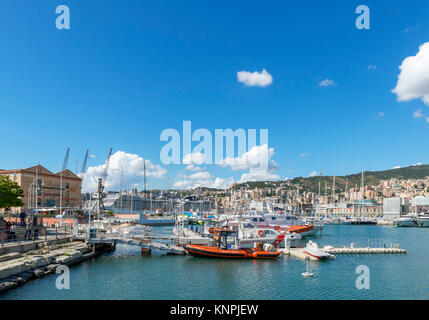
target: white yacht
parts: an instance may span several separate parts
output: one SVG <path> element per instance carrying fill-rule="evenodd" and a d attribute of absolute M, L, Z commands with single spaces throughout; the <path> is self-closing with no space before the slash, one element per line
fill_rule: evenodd
<path fill-rule="evenodd" d="M 317 243 L 312 241 L 309 241 L 304 249 L 304 252 L 308 255 L 320 260 L 323 259 L 329 259 L 333 256 L 332 255 L 320 249 Z"/>
<path fill-rule="evenodd" d="M 395 226 L 400 227 L 413 227 L 417 226 L 417 221 L 415 216 L 413 215 L 406 215 L 402 216 L 393 220 Z"/>
<path fill-rule="evenodd" d="M 422 215 L 417 218 L 417 225 L 420 227 L 429 227 L 429 214 L 425 213 L 427 214 Z"/>

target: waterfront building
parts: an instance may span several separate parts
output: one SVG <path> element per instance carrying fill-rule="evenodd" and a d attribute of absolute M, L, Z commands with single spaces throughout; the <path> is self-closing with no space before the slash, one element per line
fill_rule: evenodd
<path fill-rule="evenodd" d="M 383 219 L 387 221 L 393 221 L 394 219 L 407 214 L 409 210 L 409 206 L 406 200 L 406 199 L 405 199 L 397 197 L 393 198 L 384 198 L 383 201 Z"/>
<path fill-rule="evenodd" d="M 22 199 L 24 206 L 19 208 L 10 208 L 12 212 L 20 212 L 22 209 L 27 211 L 34 210 L 59 212 L 60 205 L 64 210 L 75 210 L 80 207 L 81 193 L 81 185 L 82 179 L 66 168 L 63 172 L 53 173 L 41 165 L 37 165 L 32 167 L 24 169 L 0 170 L 0 176 L 8 176 L 11 181 L 17 182 L 24 192 L 24 196 Z M 62 201 L 60 204 L 60 197 L 62 197 Z"/>
<path fill-rule="evenodd" d="M 414 212 L 419 214 L 424 213 L 429 213 L 429 196 L 417 196 L 413 198 L 412 197 L 411 204 L 413 213 Z"/>

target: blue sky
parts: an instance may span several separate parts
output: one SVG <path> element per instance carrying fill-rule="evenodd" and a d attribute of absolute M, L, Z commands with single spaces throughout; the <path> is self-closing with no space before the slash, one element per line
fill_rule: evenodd
<path fill-rule="evenodd" d="M 193 129 L 269 129 L 269 146 L 275 150 L 273 158 L 280 167 L 275 173 L 281 178 L 307 175 L 322 170 L 325 175 L 339 175 L 358 172 L 362 168 L 376 170 L 429 162 L 429 150 L 425 145 L 429 131 L 429 108 L 419 99 L 399 103 L 391 90 L 396 87 L 400 65 L 406 57 L 416 55 L 421 45 L 429 41 L 429 3 L 425 1 L 257 1 L 109 1 L 25 1 L 3 0 L 0 4 L 0 33 L 2 48 L 0 52 L 0 102 L 2 138 L 0 142 L 0 169 L 27 167 L 39 162 L 52 171 L 60 170 L 67 147 L 71 148 L 69 168 L 75 170 L 77 157 L 80 164 L 87 148 L 97 157 L 89 159 L 89 167 L 104 164 L 109 147 L 149 159 L 155 165 L 161 165 L 160 150 L 165 143 L 160 141 L 160 133 L 167 128 L 181 129 L 183 120 L 191 120 Z M 237 71 L 259 72 L 265 68 L 273 77 L 272 85 L 264 87 L 249 87 L 237 81 Z M 71 13 L 71 30 L 55 29 L 55 7 L 61 4 L 69 6 Z M 357 30 L 355 7 L 366 4 L 371 10 L 371 30 Z M 212 176 L 239 181 L 244 172 L 212 165 L 203 167 Z M 178 175 L 189 175 L 183 164 L 168 167 L 169 186 L 181 179 Z M 166 176 L 162 178 L 149 177 L 149 185 L 153 187 L 166 186 Z M 327 78 L 335 82 L 334 86 L 322 87 L 318 84 Z M 412 113 L 421 108 L 425 117 L 415 118 Z M 137 183 L 143 179 L 130 176 L 130 183 Z"/>

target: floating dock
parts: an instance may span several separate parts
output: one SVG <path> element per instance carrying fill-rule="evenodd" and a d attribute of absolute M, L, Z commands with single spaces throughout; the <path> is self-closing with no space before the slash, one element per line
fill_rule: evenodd
<path fill-rule="evenodd" d="M 105 237 L 107 238 L 102 238 L 86 239 L 86 242 L 91 244 L 110 243 L 115 244 L 119 243 L 121 244 L 134 245 L 143 248 L 153 250 L 157 250 L 165 252 L 168 255 L 185 255 L 186 251 L 183 247 L 177 246 L 169 243 L 155 242 L 148 240 L 144 238 L 139 238 L 133 237 L 135 238 L 117 237 Z"/>
<path fill-rule="evenodd" d="M 345 248 L 331 248 L 327 249 L 323 248 L 322 250 L 328 253 L 333 254 L 404 254 L 408 252 L 404 249 L 398 248 L 361 248 L 343 247 Z"/>
<path fill-rule="evenodd" d="M 336 248 L 330 247 L 328 248 L 321 248 L 323 251 L 332 255 L 331 259 L 335 259 L 335 255 L 340 254 L 407 254 L 407 250 L 395 247 L 389 248 L 360 248 L 350 247 Z M 309 260 L 318 261 L 318 259 L 305 253 L 304 248 L 292 248 L 288 249 L 280 249 L 285 255 L 289 255 L 296 258 L 303 260 Z"/>

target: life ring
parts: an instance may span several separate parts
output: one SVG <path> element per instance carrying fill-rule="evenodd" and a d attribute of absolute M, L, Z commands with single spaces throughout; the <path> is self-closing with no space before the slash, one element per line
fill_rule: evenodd
<path fill-rule="evenodd" d="M 262 235 L 263 237 L 265 233 L 264 230 L 259 230 L 258 232 L 258 236 L 262 237 Z"/>
<path fill-rule="evenodd" d="M 276 226 L 273 228 L 277 231 L 280 230 L 280 226 Z"/>

